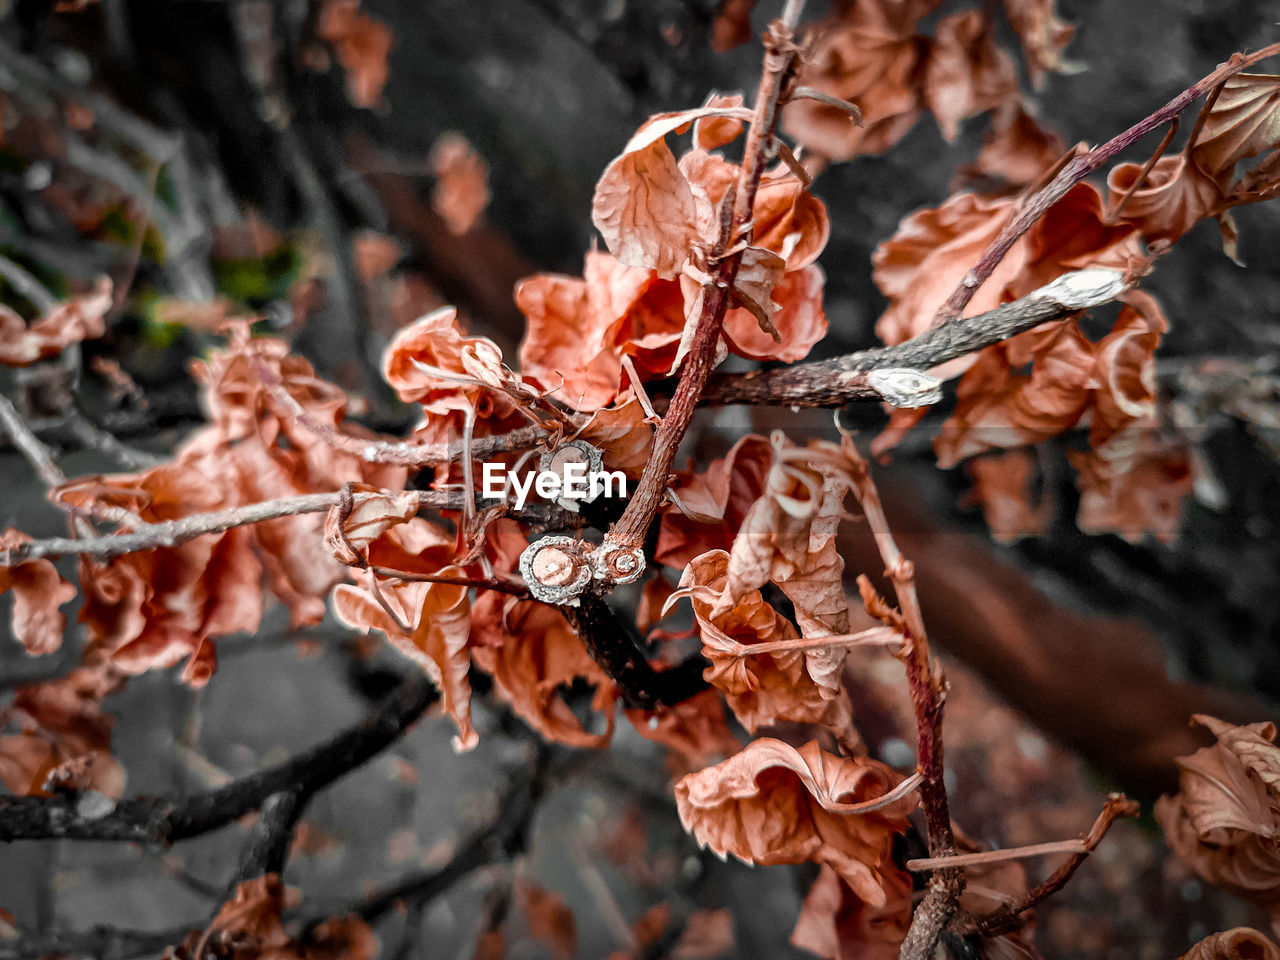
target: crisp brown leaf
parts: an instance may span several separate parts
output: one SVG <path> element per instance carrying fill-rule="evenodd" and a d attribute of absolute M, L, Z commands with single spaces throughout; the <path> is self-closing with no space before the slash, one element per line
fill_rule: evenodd
<path fill-rule="evenodd" d="M 445 710 L 453 718 L 458 729 L 454 744 L 458 751 L 473 749 L 478 742 L 478 735 L 471 725 L 468 636 L 471 624 L 471 611 L 467 586 L 454 584 L 395 581 L 380 584 L 380 592 L 395 616 L 385 608 L 369 590 L 342 584 L 333 593 L 334 612 L 345 624 L 361 630 L 380 630 L 397 650 L 422 666 L 440 690 Z M 444 576 L 462 576 L 458 567 L 446 567 L 437 572 Z"/>
<path fill-rule="evenodd" d="M 1219 742 L 1178 760 L 1180 793 L 1157 800 L 1155 812 L 1171 848 L 1205 880 L 1257 902 L 1271 913 L 1274 926 L 1280 927 L 1280 850 L 1275 842 L 1280 833 L 1280 789 L 1274 743 L 1277 728 L 1269 722 L 1237 727 L 1198 714 L 1197 719 L 1211 728 Z"/>
<path fill-rule="evenodd" d="M 1218 184 L 1203 172 L 1183 154 L 1161 157 L 1148 174 L 1142 186 L 1131 194 L 1122 211 L 1125 220 L 1136 223 L 1148 243 L 1163 239 L 1173 243 L 1201 220 L 1225 212 L 1227 200 Z M 1112 207 L 1133 187 L 1142 165 L 1135 163 L 1124 163 L 1116 166 L 1108 174 L 1107 183 Z"/>
<path fill-rule="evenodd" d="M 886 896 L 885 903 L 876 907 L 858 896 L 833 868 L 824 865 L 809 890 L 790 938 L 792 944 L 829 960 L 895 960 L 910 924 L 912 909 L 912 887 L 910 875 L 898 868 L 888 867 L 882 871 L 882 883 Z"/>
<path fill-rule="evenodd" d="M 365 495 L 354 499 L 354 506 L 344 519 L 340 506 L 333 507 L 326 516 L 324 540 L 330 551 L 339 562 L 351 566 L 362 566 L 366 561 L 365 552 L 369 545 L 394 526 L 408 522 L 418 511 L 418 496 L 412 492 L 397 494 L 379 490 L 367 484 L 353 484 L 351 492 Z"/>
<path fill-rule="evenodd" d="M 773 864 L 809 861 L 827 864 L 866 902 L 883 907 L 888 901 L 889 874 L 899 869 L 892 864 L 891 847 L 894 835 L 906 828 L 906 815 L 916 806 L 914 797 L 899 799 L 868 813 L 850 813 L 856 804 L 882 797 L 900 781 L 890 769 L 874 760 L 838 757 L 823 751 L 813 741 L 798 749 L 778 740 L 759 738 L 730 759 L 684 778 L 674 786 L 680 820 L 699 842 L 723 857 L 730 853 L 748 863 Z"/>
<path fill-rule="evenodd" d="M 1236 164 L 1243 160 L 1280 147 L 1280 76 L 1240 73 L 1226 81 L 1192 150 L 1194 161 L 1225 188 L 1233 178 Z"/>
<path fill-rule="evenodd" d="M 799 270 L 785 273 L 772 289 L 773 311 L 771 319 L 779 334 L 778 341 L 763 330 L 755 317 L 747 310 L 735 309 L 726 312 L 723 334 L 730 348 L 735 354 L 753 359 L 795 362 L 807 356 L 814 345 L 826 335 L 829 326 L 823 307 L 824 272 L 816 264 Z"/>
<path fill-rule="evenodd" d="M 974 163 L 959 169 L 957 180 L 962 183 L 983 178 L 1001 181 L 1010 186 L 1023 187 L 1034 183 L 1063 156 L 1066 147 L 1057 134 L 1041 125 L 1026 102 L 1015 97 L 996 110 L 990 127 L 984 137 L 982 148 Z"/>

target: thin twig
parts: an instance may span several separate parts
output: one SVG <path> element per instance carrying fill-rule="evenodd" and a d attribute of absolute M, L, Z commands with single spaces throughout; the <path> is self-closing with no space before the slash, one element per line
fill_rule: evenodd
<path fill-rule="evenodd" d="M 1137 816 L 1140 808 L 1137 802 L 1129 800 L 1122 794 L 1113 794 L 1108 797 L 1101 812 L 1088 833 L 1083 838 L 1083 850 L 1076 853 L 1047 879 L 1021 897 L 992 913 L 974 920 L 960 929 L 960 933 L 977 933 L 991 938 L 1018 929 L 1026 922 L 1021 915 L 1063 887 L 1101 841 L 1117 819 Z"/>
<path fill-rule="evenodd" d="M 47 448 L 27 426 L 14 404 L 5 396 L 0 393 L 0 425 L 9 436 L 15 446 L 30 463 L 46 486 L 50 488 L 58 487 L 67 482 L 66 476 L 54 461 Z"/>
<path fill-rule="evenodd" d="M 107 559 L 136 551 L 172 547 L 204 535 L 284 517 L 325 511 L 337 505 L 343 496 L 340 490 L 332 493 L 309 494 L 244 505 L 225 510 L 194 514 L 177 520 L 151 523 L 131 532 L 79 538 L 51 538 L 21 543 L 0 555 L 0 565 L 11 565 L 40 557 L 71 555 L 81 555 Z M 462 505 L 453 493 L 441 491 L 416 491 L 420 508 L 455 509 Z M 353 496 L 358 501 L 381 495 L 374 493 L 358 493 Z"/>
<path fill-rule="evenodd" d="M 1084 839 L 1073 839 L 1071 840 L 1053 841 L 1011 848 L 984 851 L 939 858 L 918 858 L 906 861 L 905 869 L 915 872 L 931 871 L 946 867 L 966 867 L 1062 853 L 1074 854 L 1086 851 Z"/>

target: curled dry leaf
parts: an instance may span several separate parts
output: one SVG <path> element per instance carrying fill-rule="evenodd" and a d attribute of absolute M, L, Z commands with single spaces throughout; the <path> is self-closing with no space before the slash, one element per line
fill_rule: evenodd
<path fill-rule="evenodd" d="M 437 180 L 432 195 L 432 207 L 444 221 L 448 230 L 455 235 L 462 235 L 468 232 L 480 218 L 488 204 L 490 198 L 487 167 L 482 158 L 459 133 L 446 133 L 436 140 L 428 161 Z"/>
<path fill-rule="evenodd" d="M 1236 166 L 1240 161 L 1280 147 L 1280 76 L 1240 73 L 1226 81 L 1191 152 L 1195 163 L 1222 187 L 1228 189 L 1233 179 Z"/>
<path fill-rule="evenodd" d="M 12 367 L 26 366 L 38 360 L 59 354 L 70 344 L 102 336 L 104 331 L 104 318 L 112 305 L 112 283 L 104 276 L 98 282 L 93 292 L 59 305 L 29 327 L 16 312 L 0 303 L 0 364 Z"/>
<path fill-rule="evenodd" d="M 1024 450 L 1010 451 L 982 456 L 967 461 L 966 468 L 974 483 L 969 495 L 970 501 L 979 505 L 993 537 L 1002 543 L 1043 534 L 1049 518 L 1049 504 L 1045 501 L 1032 504 L 1032 491 L 1036 467 L 1035 459 L 1031 452 Z"/>
<path fill-rule="evenodd" d="M 458 326 L 456 308 L 444 307 L 422 317 L 398 332 L 386 349 L 382 360 L 384 377 L 403 401 L 421 403 L 425 413 L 439 415 L 460 414 L 473 406 L 479 419 L 499 418 L 513 413 L 512 403 L 490 383 L 476 382 L 475 365 L 479 358 L 497 358 L 489 367 L 500 365 L 501 350 L 488 338 L 464 336 Z M 428 418 L 443 439 L 449 430 L 460 424 L 444 416 Z M 432 370 L 441 371 L 445 376 L 434 374 Z"/>
<path fill-rule="evenodd" d="M 1178 760 L 1180 793 L 1157 800 L 1155 812 L 1171 848 L 1207 882 L 1222 886 L 1260 904 L 1271 913 L 1273 925 L 1280 930 L 1280 850 L 1275 839 L 1280 835 L 1280 748 L 1275 747 L 1276 727 L 1270 723 L 1256 723 L 1239 727 L 1199 714 L 1196 721 L 1210 728 L 1219 742 Z"/>
<path fill-rule="evenodd" d="M 473 655 L 477 664 L 493 677 L 497 695 L 510 704 L 513 710 L 547 739 L 577 747 L 605 747 L 613 733 L 615 696 L 612 683 L 588 653 L 568 622 L 555 607 L 532 601 L 513 600 L 491 591 L 478 598 L 473 619 Z M 591 729 L 583 723 L 567 701 L 580 681 L 590 690 Z"/>
<path fill-rule="evenodd" d="M 16 564 L 0 566 L 0 594 L 12 591 L 12 635 L 32 656 L 53 653 L 61 647 L 65 628 L 65 617 L 58 609 L 76 596 L 76 588 L 61 577 L 52 563 L 48 559 L 40 558 Z M 0 559 L 31 539 L 17 530 L 7 530 L 0 538 Z"/>
<path fill-rule="evenodd" d="M 910 925 L 912 909 L 912 884 L 910 875 L 890 863 L 881 871 L 881 884 L 885 893 L 885 902 L 877 907 L 860 898 L 833 868 L 824 865 L 809 890 L 790 938 L 791 944 L 829 960 L 895 960 Z"/>
<path fill-rule="evenodd" d="M 1191 453 L 1183 441 L 1165 442 L 1155 435 L 1155 424 L 1140 419 L 1113 441 L 1091 451 L 1067 451 L 1068 458 L 1076 472 L 1081 496 L 1077 517 L 1078 526 L 1087 533 L 1115 533 L 1132 542 L 1138 542 L 1149 533 L 1165 543 L 1172 543 L 1178 535 L 1185 498 L 1193 491 L 1194 477 Z"/>
<path fill-rule="evenodd" d="M 467 586 L 457 584 L 395 581 L 379 584 L 382 601 L 368 589 L 341 584 L 333 592 L 334 613 L 345 623 L 360 630 L 381 630 L 395 648 L 422 666 L 440 690 L 445 710 L 455 721 L 459 732 L 453 744 L 458 751 L 473 749 L 479 738 L 471 724 L 468 639 L 471 623 L 471 610 Z M 461 568 L 450 566 L 437 571 L 444 577 L 463 576 Z"/>
<path fill-rule="evenodd" d="M 334 47 L 346 72 L 348 99 L 357 107 L 376 108 L 381 102 L 383 89 L 389 76 L 388 57 L 393 41 L 392 33 L 385 23 L 368 15 L 360 7 L 360 0 L 325 0 L 318 22 L 318 35 Z"/>
<path fill-rule="evenodd" d="M 841 733 L 850 726 L 851 710 L 846 694 L 819 685 L 810 674 L 804 651 L 785 650 L 764 654 L 750 651 L 753 645 L 798 639 L 797 629 L 764 600 L 758 589 L 746 591 L 735 603 L 726 607 L 724 601 L 731 557 L 722 550 L 713 550 L 694 559 L 687 567 L 673 600 L 687 595 L 691 600 L 702 643 L 702 653 L 710 663 L 703 676 L 725 695 L 727 703 L 748 732 L 781 722 L 819 723 Z"/>
<path fill-rule="evenodd" d="M 882 907 L 889 901 L 889 875 L 898 869 L 890 858 L 893 836 L 906 828 L 906 816 L 915 806 L 914 796 L 896 800 L 880 809 L 864 813 L 849 813 L 853 805 L 885 796 L 900 780 L 889 768 L 871 759 L 838 757 L 823 751 L 813 741 L 798 749 L 778 740 L 759 738 L 728 760 L 685 777 L 674 786 L 680 820 L 699 842 L 723 857 L 730 853 L 748 863 L 774 864 L 810 861 L 829 865 L 865 902 Z"/>
<path fill-rule="evenodd" d="M 1219 185 L 1202 171 L 1183 154 L 1159 158 L 1139 189 L 1132 189 L 1142 168 L 1138 163 L 1119 164 L 1109 172 L 1107 180 L 1111 205 L 1115 206 L 1123 195 L 1130 194 L 1121 213 L 1125 220 L 1137 224 L 1147 242 L 1162 240 L 1173 243 L 1201 220 L 1211 216 L 1218 216 L 1223 226 L 1224 244 L 1229 255 L 1234 257 L 1234 229 L 1226 209 L 1228 201 Z"/>
<path fill-rule="evenodd" d="M 828 324 L 823 305 L 824 274 L 817 265 L 811 265 L 796 271 L 784 273 L 771 291 L 773 312 L 770 319 L 778 333 L 777 340 L 763 328 L 751 311 L 739 308 L 726 311 L 723 335 L 731 350 L 737 355 L 753 359 L 795 362 L 806 357 L 814 345 L 827 335 Z"/>
<path fill-rule="evenodd" d="M 744 122 L 732 116 L 719 116 L 713 115 L 698 119 L 693 125 L 693 141 L 696 147 L 709 151 L 724 146 L 737 138 L 744 128 Z M 721 109 L 727 108 L 746 109 L 743 96 L 739 94 L 726 95 L 712 94 L 703 106 Z"/>
<path fill-rule="evenodd" d="M 990 26 L 979 10 L 965 10 L 945 18 L 938 23 L 924 66 L 924 100 L 936 118 L 945 138 L 953 141 L 958 134 L 960 120 L 996 108 L 1016 96 L 1018 88 L 1016 68 L 1011 57 L 996 44 Z"/>
<path fill-rule="evenodd" d="M 1222 932 L 1213 934 L 1197 943 L 1178 960 L 1280 960 L 1280 947 L 1265 935 L 1251 928 L 1238 927 Z"/>

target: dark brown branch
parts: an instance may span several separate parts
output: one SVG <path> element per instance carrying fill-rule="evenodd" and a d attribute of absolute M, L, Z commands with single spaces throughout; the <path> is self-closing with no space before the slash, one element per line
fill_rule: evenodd
<path fill-rule="evenodd" d="M 701 674 L 706 665 L 701 656 L 695 656 L 669 670 L 657 671 L 647 660 L 624 625 L 617 618 L 600 595 L 588 591 L 580 597 L 578 606 L 566 606 L 561 609 L 592 657 L 615 683 L 628 706 L 650 708 L 660 704 L 674 705 L 707 688 Z"/>
<path fill-rule="evenodd" d="M 82 814 L 73 799 L 33 797 L 0 797 L 0 841 L 31 839 L 69 839 L 115 841 L 168 845 L 209 832 L 260 808 L 272 795 L 287 791 L 305 797 L 325 787 L 378 754 L 396 740 L 439 698 L 434 685 L 425 676 L 411 677 L 365 720 L 327 742 L 276 766 L 254 773 L 220 788 L 180 800 L 160 798 L 136 798 L 122 801 L 106 816 L 88 817 Z"/>
<path fill-rule="evenodd" d="M 224 899 L 230 899 L 241 882 L 268 874 L 282 873 L 292 841 L 294 829 L 308 798 L 301 790 L 293 789 L 272 794 L 263 803 L 258 817 L 243 848 L 239 865 Z"/>

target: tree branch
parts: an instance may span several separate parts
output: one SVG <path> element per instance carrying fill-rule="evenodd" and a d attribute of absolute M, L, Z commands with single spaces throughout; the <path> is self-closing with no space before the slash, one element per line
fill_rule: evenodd
<path fill-rule="evenodd" d="M 212 831 L 259 808 L 273 795 L 293 791 L 304 799 L 375 756 L 398 739 L 439 697 L 433 683 L 424 676 L 414 676 L 402 684 L 377 710 L 359 724 L 328 741 L 278 765 L 247 776 L 226 786 L 181 800 L 158 798 L 137 798 L 121 801 L 108 815 L 95 817 L 82 814 L 73 799 L 34 797 L 0 797 L 0 841 L 32 839 L 79 839 L 168 845 Z"/>
<path fill-rule="evenodd" d="M 925 372 L 941 364 L 974 353 L 1044 323 L 1061 320 L 1083 309 L 1111 301 L 1128 287 L 1123 274 L 1114 270 L 1084 270 L 1067 274 L 1020 299 L 975 316 L 947 321 L 901 344 L 865 350 L 830 359 L 764 371 L 720 375 L 710 380 L 699 401 L 704 405 L 755 404 L 799 407 L 838 407 L 854 401 L 887 401 L 902 406 L 922 406 L 940 400 L 939 382 Z M 876 376 L 877 371 L 892 371 L 896 376 Z"/>
<path fill-rule="evenodd" d="M 944 775 L 942 725 L 942 715 L 947 686 L 941 668 L 932 660 L 920 604 L 914 586 L 914 566 L 901 553 L 888 526 L 879 495 L 867 465 L 847 436 L 843 446 L 855 469 L 854 495 L 860 503 L 885 565 L 885 574 L 893 581 L 905 637 L 900 657 L 905 663 L 917 728 L 917 754 L 921 797 L 930 857 L 952 857 L 956 852 Z M 925 898 L 914 912 L 908 934 L 900 950 L 900 960 L 928 960 L 941 934 L 956 913 L 965 882 L 964 870 L 953 867 L 934 871 Z M 865 594 L 871 588 L 866 578 L 859 578 Z"/>
<path fill-rule="evenodd" d="M 260 813 L 242 850 L 240 862 L 224 899 L 230 899 L 241 882 L 271 873 L 280 874 L 283 870 L 292 841 L 295 826 L 310 796 L 299 789 L 287 789 L 271 795 L 262 803 Z"/>

